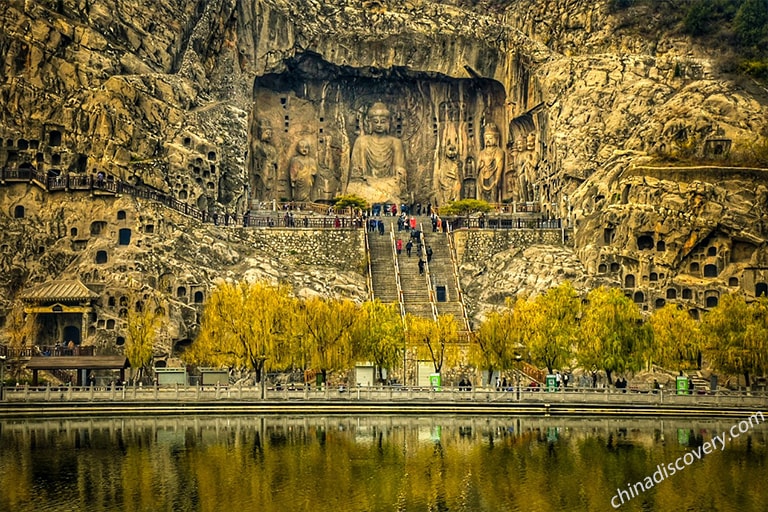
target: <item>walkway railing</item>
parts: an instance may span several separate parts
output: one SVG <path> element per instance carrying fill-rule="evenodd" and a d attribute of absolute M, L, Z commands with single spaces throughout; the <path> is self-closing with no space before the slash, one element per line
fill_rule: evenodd
<path fill-rule="evenodd" d="M 329 214 L 329 206 L 310 203 L 264 203 L 273 207 L 274 212 L 255 215 L 248 212 L 242 215 L 205 211 L 157 190 L 130 185 L 111 176 L 73 175 L 67 174 L 56 176 L 49 176 L 45 173 L 34 169 L 0 169 L 0 184 L 23 182 L 34 183 L 49 192 L 81 190 L 114 194 L 126 194 L 138 198 L 154 201 L 185 215 L 203 222 L 223 226 L 299 228 L 329 229 L 338 228 L 362 228 L 362 218 L 351 216 L 349 210 L 333 215 Z M 323 217 L 309 217 L 308 213 L 314 214 L 321 213 Z"/>
<path fill-rule="evenodd" d="M 204 211 L 161 191 L 132 185 L 108 175 L 65 174 L 53 176 L 33 168 L 12 169 L 4 168 L 0 170 L 0 185 L 18 182 L 28 182 L 36 184 L 48 192 L 65 191 L 91 191 L 95 193 L 126 194 L 135 197 L 154 201 L 201 222 L 225 226 L 295 228 L 362 228 L 363 218 L 351 216 L 348 208 L 334 217 L 329 206 L 315 203 L 266 201 L 261 203 L 271 214 L 255 214 L 248 212 L 242 215 Z M 453 217 L 444 219 L 444 231 L 460 229 L 563 229 L 561 219 L 518 217 L 510 215 L 541 213 L 540 203 L 511 203 L 493 205 L 498 216 L 484 217 Z M 322 218 L 310 218 L 307 213 L 327 216 Z M 302 215 L 294 220 L 293 213 Z"/>
<path fill-rule="evenodd" d="M 676 395 L 674 391 L 656 390 L 637 392 L 597 388 L 567 388 L 549 392 L 541 388 L 521 387 L 519 391 L 513 387 L 500 390 L 473 387 L 445 386 L 440 387 L 394 386 L 328 387 L 323 389 L 298 386 L 279 388 L 267 387 L 263 397 L 259 386 L 234 385 L 230 386 L 111 386 L 48 386 L 44 387 L 12 386 L 5 388 L 5 402 L 60 402 L 155 401 L 162 402 L 181 401 L 188 402 L 218 400 L 246 401 L 279 400 L 300 402 L 321 400 L 338 401 L 396 402 L 419 401 L 452 402 L 469 401 L 484 402 L 563 403 L 586 404 L 659 405 L 692 407 L 748 407 L 763 410 L 768 404 L 768 392 L 755 392 L 751 393 L 724 391 L 690 395 Z"/>
<path fill-rule="evenodd" d="M 95 346 L 77 346 L 73 348 L 68 348 L 62 345 L 56 346 L 37 345 L 30 347 L 23 347 L 17 348 L 0 345 L 0 356 L 4 356 L 9 359 L 28 358 L 35 356 L 91 356 L 95 355 Z"/>
<path fill-rule="evenodd" d="M 490 229 L 497 230 L 520 229 L 537 229 L 542 230 L 546 229 L 557 230 L 562 230 L 562 224 L 561 219 L 511 217 L 507 218 L 501 217 L 484 218 L 472 217 L 451 217 L 449 218 L 444 218 L 443 222 L 449 226 L 450 230 L 465 229 Z"/>

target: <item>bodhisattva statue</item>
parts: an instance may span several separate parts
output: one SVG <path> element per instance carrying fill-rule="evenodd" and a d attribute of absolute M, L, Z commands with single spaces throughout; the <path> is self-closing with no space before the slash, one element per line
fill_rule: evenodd
<path fill-rule="evenodd" d="M 271 124 L 268 119 L 263 118 L 258 120 L 257 133 L 257 137 L 251 147 L 253 171 L 250 184 L 252 197 L 260 199 L 272 199 L 274 188 L 276 184 L 277 174 L 277 150 L 272 141 L 273 132 Z"/>
<path fill-rule="evenodd" d="M 366 119 L 370 127 L 369 132 L 360 135 L 353 146 L 351 160 L 351 175 L 347 189 L 348 193 L 355 193 L 374 201 L 398 201 L 405 188 L 406 179 L 405 154 L 402 141 L 395 136 L 389 135 L 390 123 L 390 111 L 382 102 L 375 102 L 368 110 Z"/>
<path fill-rule="evenodd" d="M 292 198 L 295 201 L 311 201 L 316 177 L 318 172 L 318 167 L 316 159 L 310 156 L 310 142 L 306 139 L 300 139 L 297 145 L 297 155 L 291 158 L 289 165 L 289 173 Z"/>
<path fill-rule="evenodd" d="M 478 156 L 478 165 L 479 199 L 492 203 L 498 202 L 498 199 L 500 178 L 504 169 L 505 155 L 503 149 L 499 147 L 500 137 L 500 132 L 495 124 L 490 123 L 485 126 L 484 135 L 484 147 Z"/>
<path fill-rule="evenodd" d="M 444 205 L 452 201 L 458 200 L 460 195 L 462 182 L 461 179 L 461 162 L 458 156 L 458 150 L 456 146 L 453 142 L 449 142 L 445 148 L 443 157 L 440 158 L 437 178 L 435 181 L 435 191 L 437 204 Z"/>

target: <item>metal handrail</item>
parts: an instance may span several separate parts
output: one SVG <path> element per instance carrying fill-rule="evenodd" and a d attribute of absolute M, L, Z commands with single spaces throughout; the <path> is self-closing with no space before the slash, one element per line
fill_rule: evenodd
<path fill-rule="evenodd" d="M 364 235 L 364 239 L 366 251 L 367 269 L 367 284 L 369 291 L 369 298 L 372 302 L 375 299 L 373 286 L 373 282 L 371 260 L 371 252 L 368 234 L 368 229 L 363 230 Z"/>
<path fill-rule="evenodd" d="M 454 280 L 455 278 L 457 292 L 462 309 L 462 315 L 466 330 L 471 332 L 471 328 L 467 312 L 467 308 L 459 277 L 458 264 L 456 255 L 452 236 L 448 233 L 444 233 L 448 240 L 449 252 L 452 264 Z"/>
<path fill-rule="evenodd" d="M 404 304 L 404 298 L 400 275 L 399 261 L 396 248 L 396 244 L 394 230 L 394 224 L 390 223 L 390 236 L 391 244 L 390 244 L 393 254 L 393 258 L 395 273 L 395 278 L 398 295 L 398 301 L 399 307 L 404 324 L 406 316 Z"/>
<path fill-rule="evenodd" d="M 424 235 L 423 224 L 419 222 L 420 252 L 420 258 L 423 252 L 425 271 L 425 277 L 428 288 L 430 303 L 434 320 L 437 321 L 439 316 L 434 293 L 434 284 L 432 281 L 428 259 L 426 255 L 426 241 Z"/>

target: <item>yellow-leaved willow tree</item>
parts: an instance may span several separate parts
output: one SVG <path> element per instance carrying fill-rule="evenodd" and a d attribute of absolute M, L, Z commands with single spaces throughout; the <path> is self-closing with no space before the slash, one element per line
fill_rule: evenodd
<path fill-rule="evenodd" d="M 724 294 L 721 298 L 719 304 L 708 312 L 702 320 L 702 330 L 707 358 L 715 370 L 732 375 L 742 375 L 748 390 L 752 384 L 751 377 L 763 374 L 768 366 L 768 299 L 763 296 L 747 304 L 745 297 L 735 294 Z"/>
<path fill-rule="evenodd" d="M 6 329 L 8 346 L 15 350 L 16 355 L 15 360 L 10 361 L 10 376 L 13 380 L 17 380 L 21 374 L 22 364 L 22 350 L 28 348 L 32 348 L 35 344 L 38 329 L 36 321 L 36 314 L 32 313 L 25 313 L 24 304 L 18 299 L 13 305 L 7 318 L 5 325 Z"/>
<path fill-rule="evenodd" d="M 155 341 L 158 337 L 158 333 L 163 327 L 166 314 L 156 298 L 151 296 L 143 297 L 137 294 L 132 294 L 130 298 L 131 305 L 128 309 L 126 320 L 126 334 L 125 355 L 128 359 L 131 367 L 134 384 L 141 380 L 143 376 L 149 374 L 154 353 Z"/>
<path fill-rule="evenodd" d="M 296 306 L 287 286 L 275 286 L 265 282 L 242 282 L 236 283 L 222 282 L 213 290 L 205 307 L 198 337 L 183 357 L 187 363 L 202 366 L 211 366 L 235 368 L 254 372 L 256 382 L 262 382 L 266 369 L 283 369 L 289 356 L 292 322 L 292 313 Z"/>
<path fill-rule="evenodd" d="M 681 304 L 668 304 L 663 307 L 655 310 L 649 320 L 652 331 L 652 342 L 649 353 L 649 362 L 668 369 L 681 370 L 692 370 L 698 367 L 703 346 L 700 325 Z"/>
<path fill-rule="evenodd" d="M 416 348 L 418 360 L 428 360 L 432 362 L 435 373 L 440 373 L 444 366 L 452 367 L 458 363 L 461 357 L 461 352 L 458 345 L 459 339 L 459 322 L 453 315 L 439 315 L 436 321 L 429 318 L 416 317 L 409 314 L 406 318 L 407 331 L 406 335 L 409 345 Z"/>
<path fill-rule="evenodd" d="M 360 310 L 356 304 L 350 300 L 316 297 L 311 297 L 299 302 L 297 310 L 297 318 L 295 324 L 294 336 L 298 339 L 301 353 L 306 354 L 310 366 L 318 370 L 322 376 L 322 382 L 327 382 L 328 373 L 348 369 L 353 363 L 356 356 L 352 342 L 353 327 L 360 317 Z"/>
<path fill-rule="evenodd" d="M 378 379 L 383 381 L 381 369 L 386 367 L 390 372 L 400 365 L 405 348 L 405 334 L 403 321 L 396 303 L 383 303 L 377 299 L 362 304 L 353 331 L 353 338 L 354 354 L 373 362 L 378 372 Z"/>
<path fill-rule="evenodd" d="M 550 374 L 555 370 L 569 364 L 569 359 L 575 343 L 579 338 L 580 329 L 578 317 L 581 309 L 581 301 L 576 291 L 568 281 L 557 286 L 538 296 L 528 305 L 526 319 L 526 344 L 530 352 L 531 359 L 534 364 L 546 366 Z"/>
<path fill-rule="evenodd" d="M 589 292 L 587 298 L 588 303 L 581 319 L 579 337 L 577 341 L 577 356 L 579 364 L 585 369 L 601 369 L 605 371 L 609 384 L 612 384 L 612 374 L 631 372 L 641 369 L 647 355 L 651 335 L 649 327 L 643 321 L 642 313 L 636 304 L 626 297 L 621 289 L 601 286 Z"/>
<path fill-rule="evenodd" d="M 470 361 L 481 370 L 486 370 L 488 374 L 487 382 L 491 382 L 495 371 L 502 371 L 512 368 L 515 361 L 515 355 L 522 352 L 519 347 L 523 342 L 527 327 L 524 310 L 528 304 L 526 297 L 519 297 L 515 302 L 508 298 L 503 308 L 494 309 L 487 314 L 474 334 L 470 350 Z"/>

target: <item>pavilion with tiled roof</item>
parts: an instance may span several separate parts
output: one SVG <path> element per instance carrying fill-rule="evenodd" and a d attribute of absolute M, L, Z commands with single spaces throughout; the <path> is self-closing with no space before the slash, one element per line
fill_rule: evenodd
<path fill-rule="evenodd" d="M 25 305 L 24 313 L 34 315 L 38 333 L 36 343 L 39 355 L 33 356 L 27 364 L 27 368 L 33 371 L 33 380 L 36 385 L 39 370 L 75 372 L 75 384 L 85 385 L 94 371 L 120 371 L 119 381 L 124 380 L 124 371 L 129 365 L 125 356 L 95 356 L 92 345 L 85 347 L 88 334 L 88 322 L 93 309 L 93 301 L 97 299 L 98 295 L 77 279 L 58 279 L 24 289 L 20 296 Z"/>
<path fill-rule="evenodd" d="M 53 280 L 25 289 L 20 296 L 25 305 L 25 313 L 35 315 L 39 332 L 40 344 L 48 344 L 52 345 L 58 343 L 65 346 L 71 341 L 78 346 L 85 341 L 88 332 L 87 327 L 89 316 L 93 310 L 92 303 L 99 296 L 77 279 L 69 280 Z"/>

